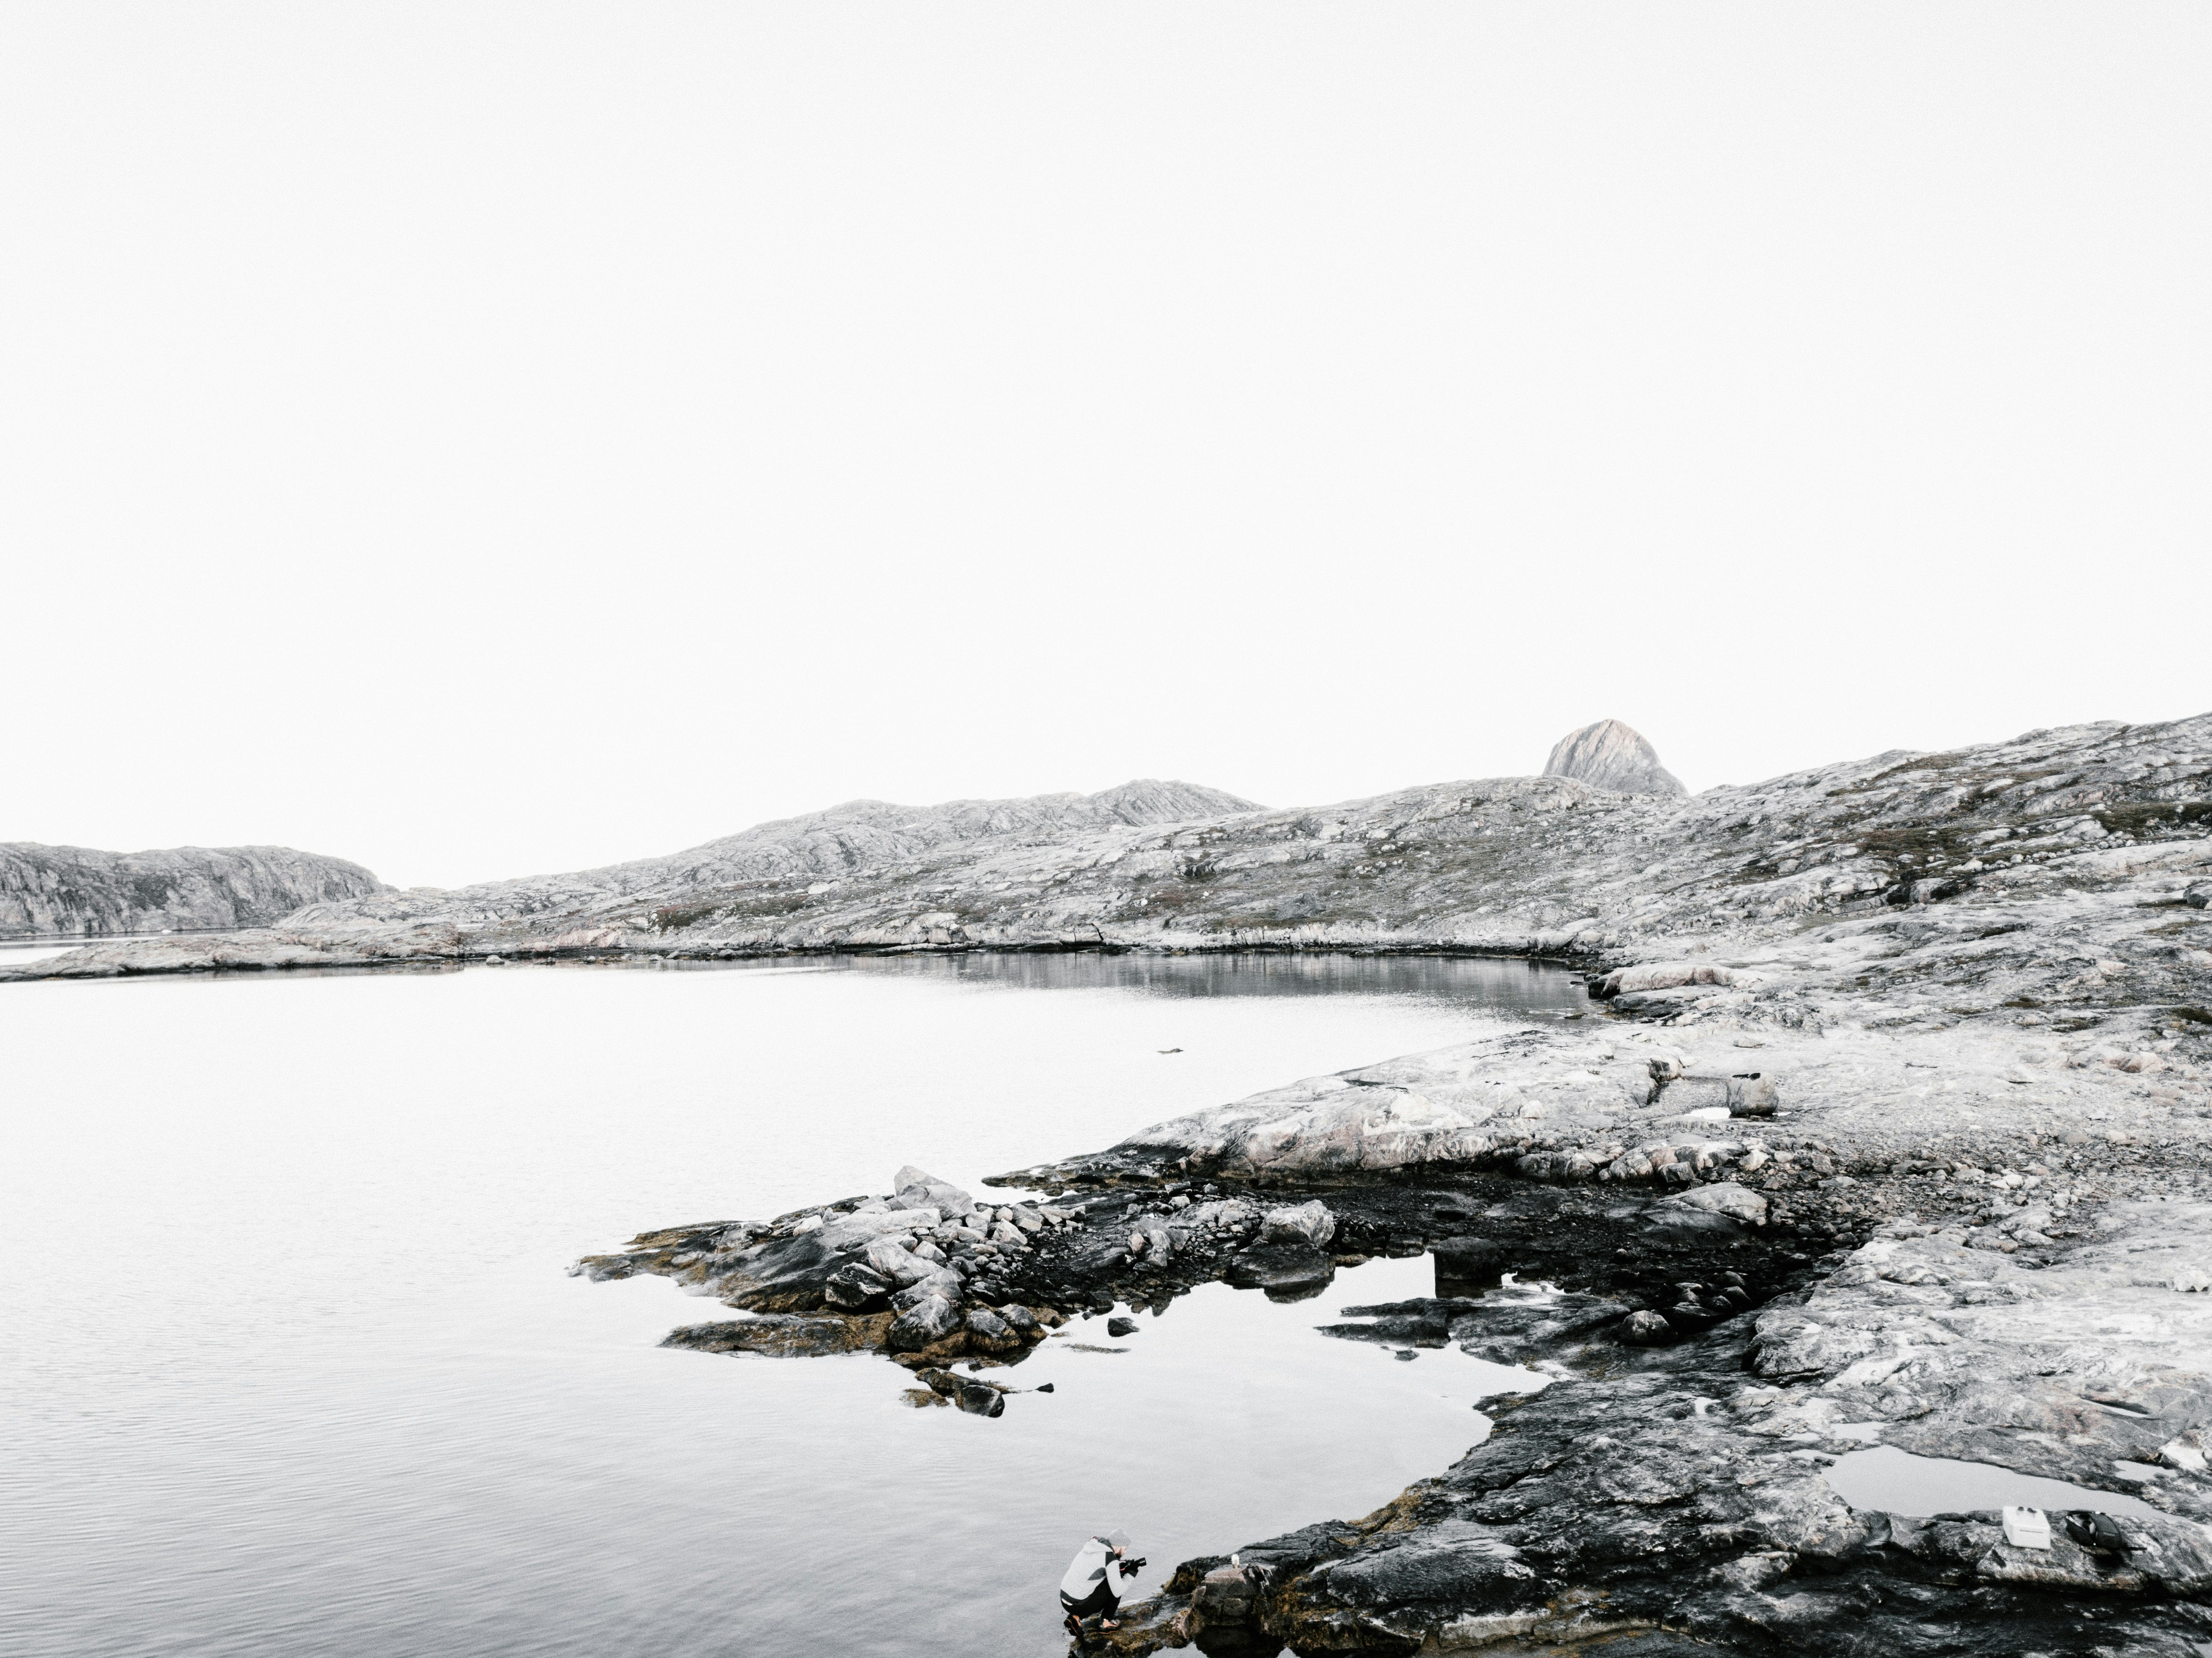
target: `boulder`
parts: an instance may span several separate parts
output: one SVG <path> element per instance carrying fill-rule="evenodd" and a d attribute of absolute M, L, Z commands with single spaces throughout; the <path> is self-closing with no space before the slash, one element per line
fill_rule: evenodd
<path fill-rule="evenodd" d="M 1638 732 L 1618 720 L 1606 719 L 1568 734 L 1554 746 L 1544 768 L 1543 775 L 1570 778 L 1609 792 L 1683 797 L 1688 793 L 1682 784 L 1662 767 L 1653 746 Z"/>
<path fill-rule="evenodd" d="M 1317 1199 L 1302 1205 L 1280 1206 L 1268 1210 L 1262 1218 L 1262 1241 L 1272 1242 L 1303 1241 L 1317 1248 L 1325 1248 L 1334 1236 L 1336 1226 L 1335 1216 Z"/>
<path fill-rule="evenodd" d="M 965 1382 L 953 1396 L 954 1402 L 962 1412 L 993 1418 L 1004 1415 L 1006 1397 L 998 1390 L 981 1382 Z"/>
<path fill-rule="evenodd" d="M 1156 1264 L 1162 1264 L 1172 1259 L 1176 1250 L 1173 1235 L 1164 1218 L 1149 1212 L 1135 1218 L 1129 1240 L 1131 1254 L 1146 1257 Z"/>
<path fill-rule="evenodd" d="M 1599 999 L 1610 999 L 1622 995 L 1694 987 L 1729 987 L 1736 983 L 1736 975 L 1727 968 L 1706 963 L 1663 962 L 1642 963 L 1614 970 L 1591 987 L 1591 993 Z M 1663 1084 L 1684 1074 L 1680 1060 L 1654 1059 L 1650 1066 L 1655 1082 Z"/>
<path fill-rule="evenodd" d="M 923 1260 L 890 1239 L 878 1239 L 869 1246 L 866 1253 L 866 1264 L 870 1270 L 902 1287 L 911 1284 L 940 1270 L 935 1264 Z"/>
<path fill-rule="evenodd" d="M 1272 1302 L 1297 1302 L 1318 1295 L 1333 1278 L 1335 1266 L 1331 1257 L 1301 1238 L 1295 1242 L 1258 1245 L 1237 1256 L 1224 1278 L 1234 1287 L 1261 1289 Z"/>
<path fill-rule="evenodd" d="M 1124 1316 L 1115 1316 L 1109 1319 L 1107 1327 L 1108 1334 L 1111 1337 L 1118 1338 L 1133 1334 L 1139 1331 L 1139 1327 L 1135 1320 Z"/>
<path fill-rule="evenodd" d="M 965 1215 L 975 1207 L 971 1195 L 911 1164 L 901 1168 L 894 1177 L 894 1195 L 890 1203 L 893 1209 L 932 1206 L 940 1214 Z"/>
<path fill-rule="evenodd" d="M 1780 1095 L 1778 1078 L 1759 1073 L 1741 1073 L 1728 1078 L 1727 1104 L 1730 1116 L 1740 1118 L 1771 1118 L 1778 1114 Z"/>
<path fill-rule="evenodd" d="M 1749 1225 L 1763 1226 L 1768 1218 L 1768 1201 L 1759 1194 L 1729 1180 L 1698 1186 L 1661 1200 L 1655 1209 L 1691 1211 L 1726 1217 Z"/>
<path fill-rule="evenodd" d="M 1431 1246 L 1438 1297 L 1479 1295 L 1483 1290 L 1498 1285 L 1510 1265 L 1510 1253 L 1503 1243 L 1475 1236 L 1438 1239 Z"/>
<path fill-rule="evenodd" d="M 939 1271 L 898 1291 L 890 1297 L 890 1304 L 895 1309 L 903 1312 L 931 1296 L 936 1296 L 957 1306 L 965 1297 L 965 1285 L 957 1274 L 948 1271 Z"/>
<path fill-rule="evenodd" d="M 929 1294 L 899 1315 L 888 1328 L 886 1344 L 892 1351 L 912 1351 L 928 1347 L 962 1327 L 961 1315 L 953 1304 L 940 1295 Z"/>
<path fill-rule="evenodd" d="M 1042 1324 L 1029 1308 L 1018 1303 L 1009 1303 L 996 1309 L 998 1315 L 1013 1333 L 1025 1340 L 1036 1339 L 1042 1334 Z"/>
<path fill-rule="evenodd" d="M 1663 1344 L 1674 1339 L 1676 1333 L 1667 1319 L 1660 1314 L 1650 1310 L 1639 1310 L 1623 1321 L 1616 1330 L 1616 1339 L 1626 1345 L 1653 1345 Z"/>
<path fill-rule="evenodd" d="M 934 1224 L 935 1215 L 922 1216 L 910 1209 L 896 1211 L 887 1208 L 859 1211 L 848 1215 L 826 1218 L 817 1236 L 825 1247 L 836 1249 L 860 1249 L 878 1238 L 893 1238 Z"/>
<path fill-rule="evenodd" d="M 2212 881 L 2202 881 L 2191 884 L 2183 892 L 2183 902 L 2188 906 L 2199 908 L 2212 907 Z"/>

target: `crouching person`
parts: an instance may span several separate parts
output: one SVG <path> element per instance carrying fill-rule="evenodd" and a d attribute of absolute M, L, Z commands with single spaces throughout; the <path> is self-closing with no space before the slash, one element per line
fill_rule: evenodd
<path fill-rule="evenodd" d="M 1130 1539 L 1125 1532 L 1118 1530 L 1085 1540 L 1060 1584 L 1060 1597 L 1069 1633 L 1080 1637 L 1085 1622 L 1096 1618 L 1101 1629 L 1117 1628 L 1119 1604 L 1127 1583 L 1146 1563 L 1143 1558 L 1129 1558 Z"/>

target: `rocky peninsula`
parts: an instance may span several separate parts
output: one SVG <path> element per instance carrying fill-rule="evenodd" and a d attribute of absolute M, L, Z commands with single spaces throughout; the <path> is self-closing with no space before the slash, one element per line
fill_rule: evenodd
<path fill-rule="evenodd" d="M 269 926 L 310 905 L 365 899 L 391 890 L 369 871 L 346 860 L 280 847 L 185 847 L 125 853 L 30 842 L 0 843 L 0 938 L 230 931 Z"/>
<path fill-rule="evenodd" d="M 1164 1302 L 1214 1279 L 1293 1300 L 1376 1254 L 1434 1255 L 1436 1295 L 1364 1309 L 1328 1337 L 1467 1350 L 1541 1370 L 1548 1386 L 1489 1405 L 1490 1437 L 1379 1509 L 1189 1560 L 1103 1644 L 1132 1654 L 1192 1644 L 1210 1654 L 1604 1651 L 1628 1658 L 1696 1653 L 2200 1654 L 2212 1640 L 2212 715 L 2160 726 L 2083 725 L 1936 755 L 1893 753 L 1684 797 L 1634 732 L 1595 727 L 1562 742 L 1548 776 L 1437 785 L 1331 807 L 1271 811 L 1176 785 L 916 812 L 865 805 L 771 826 L 678 859 L 446 895 L 387 894 L 318 905 L 258 934 L 88 949 L 9 977 L 504 956 L 728 957 L 795 950 L 1016 949 L 1449 950 L 1547 957 L 1587 970 L 1589 1006 L 1158 1123 L 1112 1146 L 997 1177 L 982 1199 L 908 1166 L 886 1190 L 768 1218 L 676 1226 L 578 1263 L 592 1277 L 660 1272 L 724 1300 L 734 1314 L 670 1338 L 704 1351 L 879 1351 L 905 1368 L 915 1405 L 1005 1412 L 1021 1357 L 1074 1321 Z M 2107 1497 L 2038 1549 L 2008 1540 L 1994 1510 L 1928 1516 L 1853 1509 L 1823 1470 L 1869 1442 L 2068 1480 Z"/>

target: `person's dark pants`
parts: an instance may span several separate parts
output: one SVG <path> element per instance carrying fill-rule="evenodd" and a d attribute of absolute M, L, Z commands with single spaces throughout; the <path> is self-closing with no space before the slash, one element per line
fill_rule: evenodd
<path fill-rule="evenodd" d="M 1064 1610 L 1071 1619 L 1079 1621 L 1094 1617 L 1112 1618 L 1118 1607 L 1118 1597 L 1114 1594 L 1106 1582 L 1103 1582 L 1079 1600 L 1062 1591 L 1059 1597 Z"/>

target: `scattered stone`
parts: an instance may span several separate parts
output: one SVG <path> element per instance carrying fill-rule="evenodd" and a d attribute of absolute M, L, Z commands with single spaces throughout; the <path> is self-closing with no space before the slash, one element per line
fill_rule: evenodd
<path fill-rule="evenodd" d="M 1635 1312 L 1624 1320 L 1617 1331 L 1617 1339 L 1624 1344 L 1632 1345 L 1657 1345 L 1674 1339 L 1677 1333 L 1663 1315 L 1647 1309 Z"/>
<path fill-rule="evenodd" d="M 961 1387 L 953 1400 L 962 1412 L 995 1418 L 1004 1414 L 1006 1406 L 1004 1394 L 994 1388 L 978 1382 L 968 1382 Z"/>

